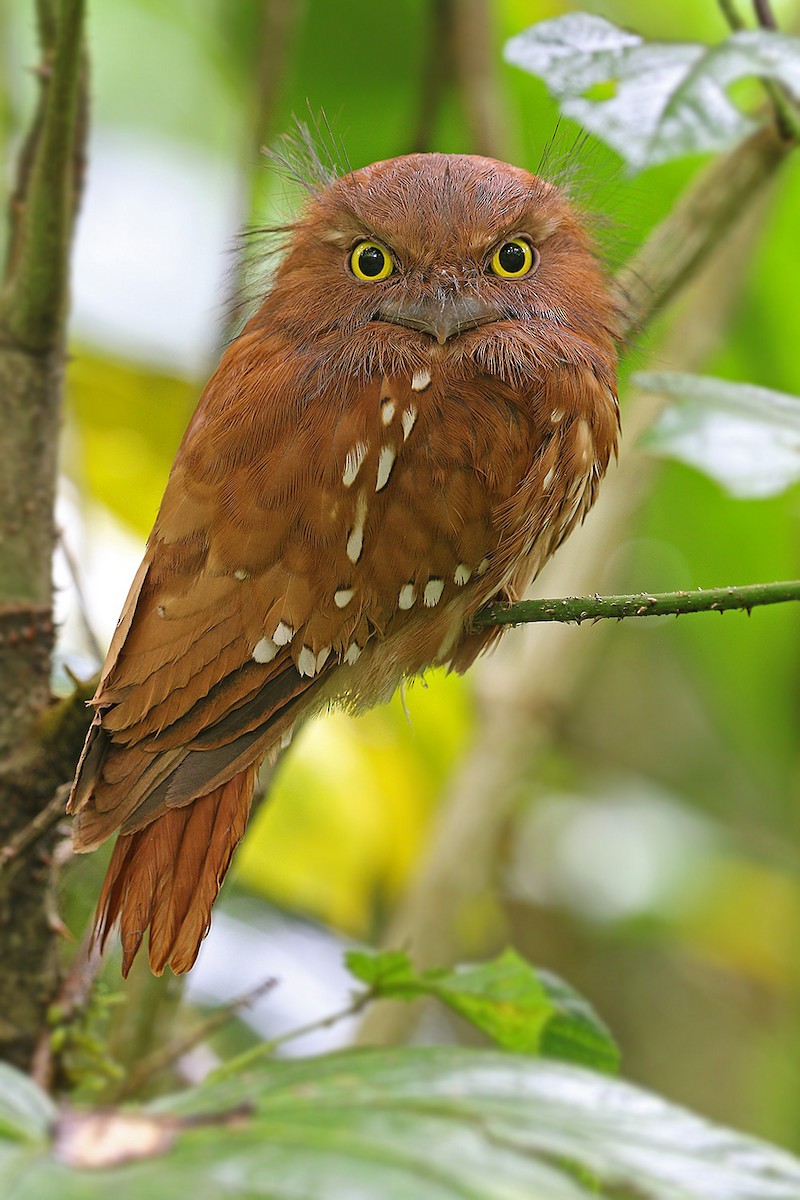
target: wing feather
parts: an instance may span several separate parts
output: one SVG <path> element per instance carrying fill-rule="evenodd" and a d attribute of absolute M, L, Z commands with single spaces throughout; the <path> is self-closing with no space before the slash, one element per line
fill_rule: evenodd
<path fill-rule="evenodd" d="M 464 620 L 505 582 L 497 515 L 514 505 L 514 491 L 541 459 L 545 436 L 533 419 L 520 419 L 520 397 L 494 383 L 492 409 L 455 422 L 441 419 L 444 408 L 462 414 L 471 398 L 468 386 L 414 393 L 409 379 L 344 380 L 334 389 L 307 395 L 285 345 L 262 333 L 259 340 L 246 334 L 231 346 L 206 391 L 179 451 L 148 549 L 123 614 L 95 701 L 97 712 L 71 797 L 77 849 L 90 849 L 121 826 L 98 911 L 97 935 L 103 940 L 120 919 L 126 971 L 149 925 L 153 969 L 188 969 L 210 920 L 210 908 L 246 823 L 256 768 L 298 718 L 330 697 L 343 696 L 356 707 L 449 651 L 462 632 Z"/>
<path fill-rule="evenodd" d="M 123 953 L 123 973 L 126 977 L 146 931 L 150 925 L 150 963 L 158 975 L 169 962 L 176 972 L 187 971 L 193 964 L 210 918 L 211 908 L 225 874 L 233 852 L 244 831 L 249 812 L 254 773 L 252 767 L 191 805 L 169 811 L 137 832 L 118 836 L 99 903 L 95 935 L 102 946 L 118 920 Z"/>

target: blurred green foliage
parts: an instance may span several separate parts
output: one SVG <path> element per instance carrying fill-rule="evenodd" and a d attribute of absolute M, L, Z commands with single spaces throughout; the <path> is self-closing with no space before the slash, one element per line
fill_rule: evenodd
<path fill-rule="evenodd" d="M 259 893 L 333 923 L 349 933 L 361 936 L 375 935 L 389 905 L 396 899 L 422 850 L 436 800 L 467 743 L 472 722 L 468 690 L 458 677 L 438 672 L 395 696 L 390 704 L 356 719 L 337 712 L 304 728 L 293 751 L 282 766 L 268 805 L 262 807 L 238 856 L 234 878 Z"/>
<path fill-rule="evenodd" d="M 800 1077 L 794 1068 L 800 1051 L 800 755 L 800 631 L 795 608 L 585 629 L 586 669 L 570 710 L 558 725 L 543 768 L 520 796 L 520 831 L 546 802 L 659 788 L 679 819 L 686 811 L 707 821 L 715 853 L 688 860 L 679 903 L 661 904 L 656 896 L 624 915 L 609 919 L 570 900 L 519 896 L 509 886 L 499 920 L 522 951 L 559 972 L 594 1002 L 620 1042 L 627 1075 L 717 1117 L 800 1149 Z M 405 0 L 381 8 L 368 0 L 298 0 L 286 58 L 272 64 L 275 106 L 259 115 L 262 4 L 255 1 L 118 0 L 90 5 L 93 123 L 107 137 L 137 136 L 189 147 L 239 173 L 241 223 L 264 223 L 286 214 L 286 186 L 258 163 L 258 146 L 322 108 L 353 165 L 401 153 L 413 146 L 428 53 L 429 3 Z M 259 814 L 236 861 L 233 885 L 361 936 L 376 935 L 419 858 L 440 797 L 469 741 L 475 720 L 469 681 L 437 674 L 407 692 L 408 718 L 400 698 L 357 721 L 339 713 L 304 730 L 281 768 L 271 801 Z M 680 160 L 629 179 L 609 150 L 592 141 L 573 152 L 577 131 L 562 121 L 541 83 L 501 62 L 502 42 L 534 21 L 582 7 L 656 38 L 714 40 L 725 33 L 717 5 L 689 0 L 646 6 L 628 0 L 575 4 L 554 0 L 501 0 L 490 6 L 505 154 L 534 169 L 554 138 L 551 164 L 574 163 L 575 189 L 598 218 L 598 235 L 613 265 L 625 259 L 670 207 L 699 164 Z M 121 355 L 81 332 L 71 359 L 64 467 L 88 507 L 101 504 L 140 539 L 146 535 L 201 378 Z M 656 590 L 797 577 L 800 572 L 800 488 L 768 500 L 737 501 L 689 467 L 659 464 L 650 494 L 623 534 L 597 590 Z M 796 305 L 800 163 L 794 158 L 757 218 L 760 226 L 730 327 L 703 370 L 800 394 Z M 34 62 L 29 12 L 0 10 L 7 69 L 0 98 L 0 137 L 10 140 L 31 108 L 32 81 L 9 61 Z M 460 89 L 450 83 L 435 125 L 431 149 L 471 151 Z M 659 346 L 681 307 L 630 353 L 626 368 L 670 368 Z M 800 23 L 800 4 L 775 4 L 785 28 Z M 159 263 L 151 263 L 153 292 L 159 289 Z M 97 874 L 82 865 L 79 881 Z"/>

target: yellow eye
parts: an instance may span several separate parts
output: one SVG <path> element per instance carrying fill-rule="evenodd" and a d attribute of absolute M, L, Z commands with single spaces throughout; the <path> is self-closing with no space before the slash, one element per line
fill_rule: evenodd
<path fill-rule="evenodd" d="M 504 278 L 519 278 L 527 274 L 534 264 L 534 254 L 538 263 L 538 255 L 525 239 L 517 238 L 509 241 L 500 246 L 491 259 L 490 266 L 493 273 Z"/>
<path fill-rule="evenodd" d="M 389 252 L 376 242 L 370 241 L 361 241 L 353 250 L 350 257 L 350 266 L 353 273 L 358 279 L 365 281 L 381 281 L 393 273 L 394 266 Z"/>

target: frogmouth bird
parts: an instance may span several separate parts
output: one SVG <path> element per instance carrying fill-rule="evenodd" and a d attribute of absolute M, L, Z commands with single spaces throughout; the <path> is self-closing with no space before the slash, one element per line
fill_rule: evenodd
<path fill-rule="evenodd" d="M 470 626 L 473 615 L 490 600 L 518 596 L 589 509 L 617 442 L 615 305 L 584 223 L 557 186 L 516 167 L 475 155 L 413 154 L 321 180 L 289 232 L 284 254 L 258 310 L 224 353 L 181 442 L 158 515 L 108 653 L 70 802 L 76 850 L 88 852 L 119 831 L 99 903 L 96 931 L 102 942 L 119 922 L 126 974 L 148 928 L 152 970 L 189 970 L 210 922 L 212 904 L 246 825 L 258 766 L 286 744 L 297 721 L 336 702 L 355 712 L 388 697 L 401 681 L 439 663 L 461 672 L 497 637 L 497 630 Z"/>

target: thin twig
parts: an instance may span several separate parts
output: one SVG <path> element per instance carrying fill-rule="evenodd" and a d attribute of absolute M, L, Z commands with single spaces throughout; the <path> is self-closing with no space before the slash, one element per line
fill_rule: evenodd
<path fill-rule="evenodd" d="M 187 1034 L 170 1042 L 147 1057 L 132 1071 L 115 1092 L 113 1099 L 117 1103 L 139 1093 L 150 1080 L 167 1069 L 197 1046 L 210 1037 L 247 1007 L 277 986 L 277 979 L 269 978 L 251 990 L 219 1007 L 204 1020 L 200 1022 Z"/>
<path fill-rule="evenodd" d="M 233 1076 L 238 1076 L 255 1064 L 273 1055 L 276 1049 L 288 1043 L 320 1030 L 326 1029 L 349 1017 L 357 1015 L 376 997 L 374 990 L 370 988 L 357 994 L 348 1006 L 328 1016 L 291 1029 L 286 1032 L 260 1044 L 227 1062 L 211 1073 L 210 1080 L 214 1082 Z"/>
<path fill-rule="evenodd" d="M 772 583 L 710 589 L 700 589 L 657 594 L 645 593 L 611 596 L 590 596 L 520 601 L 512 604 L 493 604 L 480 611 L 473 620 L 476 626 L 509 625 L 544 622 L 581 622 L 585 620 L 612 619 L 620 620 L 627 617 L 646 617 L 735 610 L 749 611 L 755 607 L 800 600 L 800 581 L 783 581 Z"/>
<path fill-rule="evenodd" d="M 733 0 L 718 0 L 719 6 L 725 19 L 729 26 L 734 31 L 739 31 L 746 28 L 745 22 L 735 7 Z"/>
<path fill-rule="evenodd" d="M 0 849 L 0 874 L 9 863 L 32 845 L 65 815 L 65 807 L 71 785 L 65 784 L 58 788 L 50 801 L 29 823 L 15 833 Z"/>
<path fill-rule="evenodd" d="M 759 25 L 763 28 L 775 31 L 778 27 L 777 22 L 770 6 L 769 0 L 754 0 L 754 8 Z"/>
<path fill-rule="evenodd" d="M 97 664 L 102 663 L 105 656 L 90 619 L 79 565 L 69 545 L 63 529 L 58 529 L 57 536 L 75 591 L 78 603 L 78 609 L 85 636 L 92 654 Z"/>

